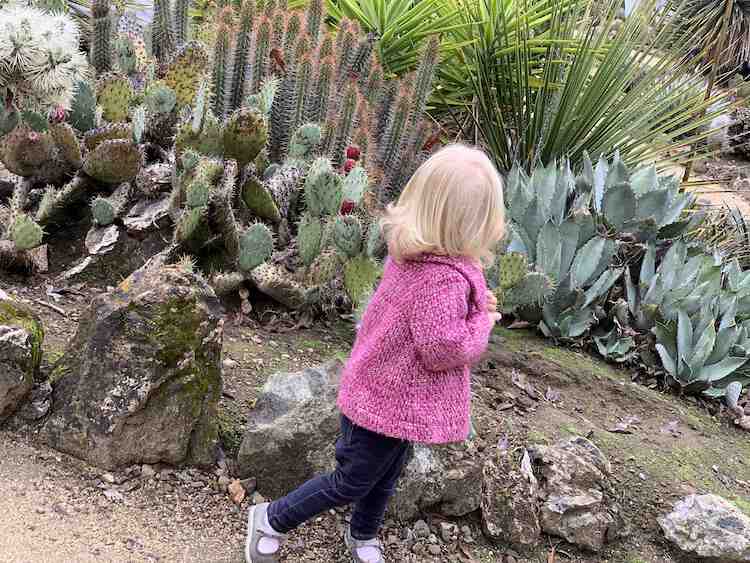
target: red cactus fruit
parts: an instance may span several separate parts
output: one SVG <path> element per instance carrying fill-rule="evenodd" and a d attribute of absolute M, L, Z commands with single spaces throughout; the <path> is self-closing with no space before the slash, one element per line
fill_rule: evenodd
<path fill-rule="evenodd" d="M 348 158 L 345 162 L 343 168 L 345 174 L 347 174 L 356 166 L 356 162 L 354 159 Z"/>
<path fill-rule="evenodd" d="M 66 113 L 65 109 L 61 106 L 57 105 L 49 111 L 48 115 L 48 119 L 51 123 L 55 124 L 62 123 L 66 117 Z"/>
<path fill-rule="evenodd" d="M 361 153 L 360 149 L 357 145 L 352 145 L 346 148 L 346 158 L 356 161 L 360 160 Z"/>
<path fill-rule="evenodd" d="M 355 202 L 348 200 L 344 200 L 342 203 L 341 207 L 340 212 L 342 215 L 346 215 L 351 214 L 354 210 L 356 206 Z"/>

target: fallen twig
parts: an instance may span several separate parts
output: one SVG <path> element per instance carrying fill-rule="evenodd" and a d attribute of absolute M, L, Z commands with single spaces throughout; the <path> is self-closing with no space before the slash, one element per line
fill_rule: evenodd
<path fill-rule="evenodd" d="M 61 308 L 53 304 L 43 300 L 39 299 L 33 299 L 32 301 L 37 304 L 44 306 L 54 311 L 63 316 L 67 317 L 67 313 Z"/>

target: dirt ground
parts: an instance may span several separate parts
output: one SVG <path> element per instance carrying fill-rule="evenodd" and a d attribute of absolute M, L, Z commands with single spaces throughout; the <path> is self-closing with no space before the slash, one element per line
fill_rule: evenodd
<path fill-rule="evenodd" d="M 484 541 L 476 515 L 457 522 L 468 534 L 459 542 L 440 543 L 440 555 L 415 554 L 405 538 L 407 524 L 388 521 L 383 532 L 391 562 L 546 562 L 550 561 L 631 563 L 679 561 L 659 533 L 655 518 L 669 509 L 674 501 L 691 492 L 713 492 L 731 499 L 750 514 L 750 436 L 732 427 L 720 414 L 715 417 L 696 404 L 632 383 L 630 373 L 616 370 L 584 354 L 551 346 L 528 332 L 498 329 L 486 358 L 474 375 L 474 414 L 479 435 L 473 451 L 489 456 L 504 437 L 518 454 L 526 444 L 551 442 L 575 434 L 587 436 L 601 447 L 612 463 L 615 483 L 631 527 L 630 537 L 598 555 L 585 554 L 553 537 L 535 553 L 519 554 Z M 110 475 L 36 443 L 33 433 L 3 431 L 0 436 L 0 558 L 7 563 L 112 561 L 241 562 L 244 520 L 252 496 L 236 507 L 218 485 L 216 474 L 157 467 L 147 473 L 137 468 Z M 350 324 L 344 321 L 298 330 L 284 313 L 267 307 L 244 318 L 234 313 L 227 316 L 224 362 L 225 387 L 220 409 L 223 446 L 230 455 L 240 443 L 245 417 L 269 373 L 298 370 L 336 356 L 345 358 L 354 335 Z M 46 333 L 43 369 L 49 371 L 74 333 L 79 313 L 100 288 L 77 285 L 62 292 L 49 278 L 38 277 L 22 286 L 16 280 L 0 279 L 0 288 L 28 302 L 44 321 Z M 348 562 L 339 540 L 346 516 L 343 511 L 323 515 L 294 533 L 284 555 L 287 562 Z M 438 515 L 423 516 L 433 526 L 440 525 Z M 51 301 L 60 312 L 41 304 Z"/>

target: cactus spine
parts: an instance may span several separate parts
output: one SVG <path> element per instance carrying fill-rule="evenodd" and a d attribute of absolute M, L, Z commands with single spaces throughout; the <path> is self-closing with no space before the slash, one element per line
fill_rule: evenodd
<path fill-rule="evenodd" d="M 414 93 L 414 104 L 412 109 L 411 124 L 413 126 L 423 113 L 426 107 L 428 98 L 432 89 L 432 84 L 436 68 L 439 61 L 439 55 L 440 41 L 438 37 L 434 35 L 428 43 L 416 74 Z"/>
<path fill-rule="evenodd" d="M 334 60 L 330 57 L 320 61 L 318 65 L 315 89 L 309 99 L 308 114 L 309 121 L 320 123 L 324 121 L 329 99 L 330 99 L 331 89 L 334 77 Z"/>
<path fill-rule="evenodd" d="M 357 109 L 359 98 L 358 90 L 354 81 L 350 81 L 343 95 L 340 108 L 335 115 L 330 115 L 328 121 L 329 128 L 326 134 L 326 149 L 329 156 L 334 163 L 338 165 L 342 163 L 345 157 L 344 152 L 345 148 L 349 144 L 352 132 L 356 126 L 356 121 Z M 335 128 L 330 126 L 335 122 Z"/>
<path fill-rule="evenodd" d="M 111 39 L 113 35 L 112 24 L 110 16 L 110 0 L 93 0 L 91 7 L 93 23 L 92 27 L 91 56 L 91 62 L 97 73 L 103 73 L 111 71 L 113 67 Z"/>
<path fill-rule="evenodd" d="M 105 198 L 101 197 L 95 198 L 91 204 L 93 218 L 96 225 L 103 227 L 111 225 L 115 220 L 125 209 L 129 201 L 131 193 L 131 188 L 130 184 L 126 183 L 120 186 L 111 196 Z"/>
<path fill-rule="evenodd" d="M 312 82 L 311 79 L 313 65 L 311 59 L 306 55 L 299 64 L 296 70 L 296 89 L 294 97 L 295 105 L 290 126 L 292 131 L 296 130 L 299 126 L 303 124 L 307 118 L 306 113 L 306 107 Z"/>
<path fill-rule="evenodd" d="M 238 264 L 240 270 L 244 272 L 248 273 L 262 264 L 271 257 L 273 250 L 273 237 L 271 231 L 263 223 L 255 223 L 248 228 L 240 237 L 240 250 Z"/>
<path fill-rule="evenodd" d="M 168 0 L 154 0 L 154 13 L 152 26 L 152 51 L 158 62 L 166 62 L 171 57 L 175 50 L 175 31 L 173 19 Z"/>
<path fill-rule="evenodd" d="M 242 4 L 240 15 L 240 25 L 234 49 L 233 59 L 231 89 L 229 93 L 229 99 L 228 110 L 232 111 L 238 108 L 242 104 L 245 86 L 248 76 L 247 74 L 251 44 L 254 17 L 255 15 L 255 0 L 245 0 Z"/>
<path fill-rule="evenodd" d="M 288 69 L 282 80 L 277 93 L 274 98 L 271 110 L 271 121 L 269 145 L 269 155 L 271 160 L 282 161 L 286 155 L 293 125 L 293 118 L 297 104 L 296 69 Z"/>

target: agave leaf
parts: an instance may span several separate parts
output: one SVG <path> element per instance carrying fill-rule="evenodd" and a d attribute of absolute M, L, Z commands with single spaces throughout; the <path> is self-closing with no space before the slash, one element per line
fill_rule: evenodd
<path fill-rule="evenodd" d="M 564 279 L 570 270 L 579 243 L 580 229 L 579 225 L 567 219 L 560 227 L 561 250 L 560 273 L 558 279 Z"/>
<path fill-rule="evenodd" d="M 619 151 L 615 151 L 615 152 L 612 164 L 607 174 L 605 191 L 606 191 L 617 185 L 624 183 L 629 183 L 630 179 L 629 173 L 625 165 L 621 160 Z"/>
<path fill-rule="evenodd" d="M 546 222 L 543 216 L 538 200 L 536 199 L 531 202 L 526 211 L 523 218 L 522 224 L 531 241 L 535 243 L 538 238 L 541 227 Z"/>
<path fill-rule="evenodd" d="M 658 343 L 656 345 L 657 354 L 658 353 L 664 368 L 673 378 L 677 378 L 677 368 L 675 362 L 673 358 L 662 344 Z"/>
<path fill-rule="evenodd" d="M 592 239 L 596 234 L 596 225 L 593 216 L 587 212 L 582 212 L 573 216 L 573 221 L 579 228 L 579 236 L 577 244 L 577 247 L 581 247 Z"/>
<path fill-rule="evenodd" d="M 630 274 L 630 271 L 627 267 L 624 274 L 625 278 L 625 285 L 628 308 L 631 314 L 635 317 L 639 308 L 639 294 Z"/>
<path fill-rule="evenodd" d="M 522 227 L 512 222 L 508 226 L 508 237 L 509 241 L 505 252 L 514 252 L 529 255 L 529 251 L 526 242 L 528 238 Z"/>
<path fill-rule="evenodd" d="M 739 263 L 736 258 L 728 262 L 724 268 L 724 272 L 727 280 L 728 288 L 735 293 L 741 285 L 743 278 L 741 269 Z"/>
<path fill-rule="evenodd" d="M 599 263 L 596 268 L 590 279 L 590 282 L 600 276 L 605 270 L 609 268 L 617 248 L 617 245 L 614 240 L 606 239 L 603 251 Z"/>
<path fill-rule="evenodd" d="M 561 267 L 561 255 L 562 247 L 560 230 L 551 222 L 547 222 L 542 228 L 537 242 L 536 259 L 536 264 L 538 268 L 549 276 L 555 281 L 559 281 L 559 275 Z"/>
<path fill-rule="evenodd" d="M 631 185 L 633 190 L 637 195 L 642 197 L 649 193 L 658 190 L 658 181 L 656 167 L 653 165 L 641 167 L 634 172 L 631 178 Z"/>
<path fill-rule="evenodd" d="M 591 192 L 594 185 L 594 170 L 592 162 L 588 152 L 584 149 L 582 157 L 582 172 L 576 179 L 576 190 L 582 191 Z"/>
<path fill-rule="evenodd" d="M 507 176 L 507 180 L 505 186 L 505 191 L 504 195 L 506 201 L 512 209 L 513 206 L 509 204 L 512 202 L 519 188 L 521 170 L 517 163 L 514 163 L 513 166 Z"/>
<path fill-rule="evenodd" d="M 594 237 L 579 249 L 573 261 L 571 268 L 571 287 L 576 288 L 584 286 L 593 276 L 605 251 L 606 239 L 599 237 Z"/>
<path fill-rule="evenodd" d="M 703 364 L 709 365 L 717 363 L 727 356 L 732 348 L 737 342 L 740 336 L 740 331 L 735 327 L 725 327 L 720 329 L 717 335 L 715 344 L 713 349 Z"/>
<path fill-rule="evenodd" d="M 574 338 L 579 337 L 585 333 L 592 325 L 596 319 L 592 310 L 587 308 L 569 310 L 565 312 L 559 322 L 559 328 L 561 336 L 565 338 Z"/>
<path fill-rule="evenodd" d="M 677 350 L 678 350 L 677 359 L 679 361 L 686 361 L 692 354 L 693 344 L 693 328 L 691 320 L 685 311 L 681 310 L 678 313 Z"/>
<path fill-rule="evenodd" d="M 682 214 L 684 210 L 694 203 L 694 197 L 686 194 L 678 194 L 674 196 L 672 205 L 665 211 L 661 219 L 660 227 L 675 224 Z"/>
<path fill-rule="evenodd" d="M 538 167 L 534 172 L 532 178 L 532 183 L 533 191 L 536 195 L 539 212 L 544 221 L 549 221 L 552 217 L 552 207 L 555 194 L 557 179 L 557 164 L 553 162 L 545 167 Z"/>
<path fill-rule="evenodd" d="M 594 182 L 593 186 L 594 200 L 594 207 L 597 212 L 601 212 L 608 171 L 608 164 L 603 154 L 601 155 L 594 171 Z"/>
<path fill-rule="evenodd" d="M 657 227 L 661 226 L 662 220 L 667 210 L 669 195 L 666 190 L 655 190 L 639 196 L 637 202 L 636 216 L 639 220 L 644 221 L 650 218 L 653 218 Z"/>
<path fill-rule="evenodd" d="M 639 283 L 642 287 L 648 286 L 651 282 L 655 274 L 656 254 L 656 249 L 654 244 L 650 243 L 647 247 L 640 270 Z"/>
<path fill-rule="evenodd" d="M 628 183 L 620 183 L 609 187 L 604 195 L 602 204 L 604 216 L 609 224 L 620 232 L 622 230 L 626 222 L 634 216 L 636 212 L 636 198 Z"/>
<path fill-rule="evenodd" d="M 562 165 L 562 169 L 556 178 L 555 192 L 552 201 L 550 214 L 552 219 L 557 225 L 561 225 L 565 219 L 566 211 L 566 206 L 569 194 L 575 191 L 575 180 L 571 170 L 569 160 L 565 159 Z"/>
<path fill-rule="evenodd" d="M 514 182 L 512 172 L 510 183 L 514 184 L 512 192 L 507 198 L 509 209 L 509 213 L 510 217 L 520 223 L 522 223 L 526 212 L 529 206 L 534 199 L 534 195 L 529 186 L 528 178 L 523 170 L 515 167 L 516 173 Z"/>
<path fill-rule="evenodd" d="M 719 329 L 721 330 L 725 328 L 736 326 L 737 305 L 738 301 L 736 298 L 722 300 L 721 305 L 721 316 L 722 316 Z"/>
<path fill-rule="evenodd" d="M 623 273 L 623 269 L 609 269 L 604 272 L 585 293 L 585 299 L 583 307 L 587 307 L 607 293 L 617 281 Z"/>
<path fill-rule="evenodd" d="M 692 372 L 696 373 L 703 367 L 708 357 L 710 356 L 716 342 L 716 331 L 713 324 L 709 324 L 706 328 L 700 335 L 697 342 L 694 347 L 691 357 L 686 360 L 690 367 Z"/>
<path fill-rule="evenodd" d="M 696 379 L 710 383 L 718 381 L 730 375 L 743 366 L 748 360 L 748 358 L 736 357 L 727 357 L 719 362 L 704 366 L 698 374 Z"/>

